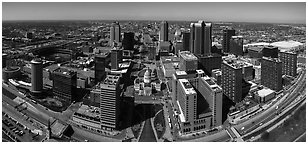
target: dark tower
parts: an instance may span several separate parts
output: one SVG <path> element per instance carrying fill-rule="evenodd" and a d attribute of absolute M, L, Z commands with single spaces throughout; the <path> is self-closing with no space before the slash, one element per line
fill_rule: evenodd
<path fill-rule="evenodd" d="M 235 30 L 233 29 L 226 29 L 224 30 L 223 31 L 223 41 L 222 43 L 223 51 L 228 53 L 229 51 L 230 53 L 230 40 L 232 36 L 235 36 Z"/>

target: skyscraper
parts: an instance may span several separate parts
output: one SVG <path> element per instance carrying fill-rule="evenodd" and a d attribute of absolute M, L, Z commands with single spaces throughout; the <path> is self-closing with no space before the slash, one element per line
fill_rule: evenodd
<path fill-rule="evenodd" d="M 206 76 L 207 77 L 202 77 L 199 81 L 199 86 L 200 92 L 207 101 L 208 101 L 210 109 L 214 112 L 212 112 L 213 118 L 213 124 L 216 126 L 222 125 L 222 101 L 223 91 L 221 87 L 214 82 L 211 78 Z"/>
<path fill-rule="evenodd" d="M 186 51 L 190 51 L 189 47 L 190 43 L 189 40 L 190 42 L 190 33 L 188 32 L 182 32 L 182 36 L 183 50 Z"/>
<path fill-rule="evenodd" d="M 57 68 L 59 69 L 55 69 L 52 74 L 53 80 L 53 92 L 54 98 L 68 105 L 73 102 L 76 98 L 76 94 L 77 78 L 77 72 L 69 70 L 65 68 Z"/>
<path fill-rule="evenodd" d="M 243 36 L 232 36 L 230 40 L 230 53 L 231 53 L 238 56 L 241 55 L 242 57 L 243 53 Z"/>
<path fill-rule="evenodd" d="M 285 75 L 294 76 L 292 77 L 296 76 L 297 72 L 297 54 L 293 52 L 280 52 L 279 54 L 279 58 L 282 62 L 282 74 Z"/>
<path fill-rule="evenodd" d="M 242 67 L 239 67 L 235 65 L 231 65 L 234 63 L 232 62 L 223 61 L 221 67 L 222 73 L 221 84 L 224 94 L 230 99 L 234 102 L 237 103 L 241 101 L 242 101 L 242 81 L 243 77 L 242 72 Z"/>
<path fill-rule="evenodd" d="M 261 63 L 261 84 L 264 86 L 276 91 L 280 91 L 282 88 L 282 62 L 277 58 L 275 58 L 263 57 Z"/>
<path fill-rule="evenodd" d="M 243 100 L 248 93 L 250 88 L 251 84 L 246 81 L 254 79 L 253 78 L 253 69 L 252 64 L 246 62 L 241 60 L 234 57 L 224 57 L 223 60 L 221 67 L 222 75 L 221 80 L 221 84 L 224 94 L 230 99 L 234 102 L 237 103 Z"/>
<path fill-rule="evenodd" d="M 43 65 L 41 60 L 39 59 L 33 59 L 31 62 L 31 92 L 33 95 L 41 93 L 43 89 Z"/>
<path fill-rule="evenodd" d="M 118 70 L 119 68 L 119 64 L 122 60 L 122 50 L 116 49 L 112 49 L 111 52 L 111 70 Z"/>
<path fill-rule="evenodd" d="M 134 46 L 134 41 L 135 41 L 134 37 L 134 33 L 132 32 L 125 32 L 124 34 L 124 38 L 122 42 L 122 44 L 124 48 L 124 50 L 133 50 Z"/>
<path fill-rule="evenodd" d="M 212 41 L 212 23 L 205 23 L 204 34 L 204 53 L 202 54 L 207 54 L 211 53 Z"/>
<path fill-rule="evenodd" d="M 172 99 L 173 103 L 178 106 L 180 115 L 179 113 L 180 128 L 182 133 L 189 133 L 212 128 L 218 126 L 222 124 L 222 89 L 214 82 L 209 77 L 205 76 L 203 70 L 196 70 L 195 73 L 191 73 L 189 74 L 184 71 L 178 71 L 173 75 L 172 88 L 172 94 L 173 92 Z"/>
<path fill-rule="evenodd" d="M 160 29 L 159 40 L 162 41 L 168 41 L 168 22 L 167 21 L 163 21 L 160 25 Z"/>
<path fill-rule="evenodd" d="M 206 54 L 211 53 L 212 40 L 212 24 L 210 23 L 206 23 L 203 21 L 198 21 L 198 23 L 191 23 L 190 28 L 191 26 L 190 33 L 191 31 L 190 38 L 190 51 L 195 54 Z"/>
<path fill-rule="evenodd" d="M 106 58 L 108 56 L 104 55 L 98 55 L 100 54 L 96 55 L 95 56 L 95 60 L 94 58 L 95 65 L 95 69 L 94 67 L 95 71 L 94 71 L 95 73 L 95 81 L 98 82 L 102 81 L 103 80 L 105 76 L 105 72 Z"/>
<path fill-rule="evenodd" d="M 100 84 L 101 93 L 100 96 L 100 100 L 101 118 L 100 116 L 101 122 L 101 127 L 104 129 L 111 130 L 119 129 L 120 106 L 120 97 L 121 91 L 120 78 L 122 78 L 118 75 L 107 75 L 106 79 Z"/>
<path fill-rule="evenodd" d="M 222 44 L 223 42 L 222 47 L 223 45 L 223 51 L 228 53 L 229 51 L 230 53 L 230 40 L 232 36 L 235 36 L 235 30 L 233 29 L 231 29 L 227 28 L 229 29 L 224 29 L 223 32 L 223 39 Z"/>
<path fill-rule="evenodd" d="M 110 45 L 113 46 L 114 46 L 113 44 L 114 42 L 119 43 L 121 40 L 121 31 L 120 24 L 118 22 L 114 22 L 114 24 L 113 22 L 110 28 Z"/>

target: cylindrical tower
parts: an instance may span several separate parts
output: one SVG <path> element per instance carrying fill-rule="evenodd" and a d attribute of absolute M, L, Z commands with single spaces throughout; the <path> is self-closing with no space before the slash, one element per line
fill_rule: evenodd
<path fill-rule="evenodd" d="M 43 68 L 42 61 L 39 59 L 33 59 L 31 62 L 31 91 L 32 94 L 37 94 L 42 92 L 43 86 Z"/>

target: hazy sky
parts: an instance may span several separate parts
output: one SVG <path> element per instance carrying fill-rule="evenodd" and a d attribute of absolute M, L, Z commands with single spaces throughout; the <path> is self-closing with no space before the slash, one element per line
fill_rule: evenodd
<path fill-rule="evenodd" d="M 207 2 L 199 3 L 177 2 L 178 3 L 167 2 L 152 3 L 146 2 L 117 2 L 113 3 L 101 2 L 103 3 L 95 2 L 83 3 L 79 2 L 71 3 L 55 2 L 57 3 L 37 2 L 12 2 L 14 3 L 6 2 L 2 2 L 2 16 L 3 20 L 189 20 L 193 21 L 201 19 L 207 21 L 256 22 L 290 23 L 306 23 L 306 6 L 305 2 L 274 2 L 270 3 L 266 2 L 256 3 L 250 3 L 235 2 L 231 3 L 223 2 Z"/>

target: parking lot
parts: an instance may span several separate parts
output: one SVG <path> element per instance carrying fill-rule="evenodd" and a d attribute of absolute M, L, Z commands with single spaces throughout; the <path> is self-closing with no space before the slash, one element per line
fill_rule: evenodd
<path fill-rule="evenodd" d="M 20 142 L 21 141 L 29 142 L 34 141 L 40 141 L 43 137 L 37 134 L 31 132 L 31 130 L 27 127 L 20 123 L 16 120 L 12 118 L 8 115 L 6 113 L 2 112 L 2 130 L 8 137 L 14 141 Z"/>

